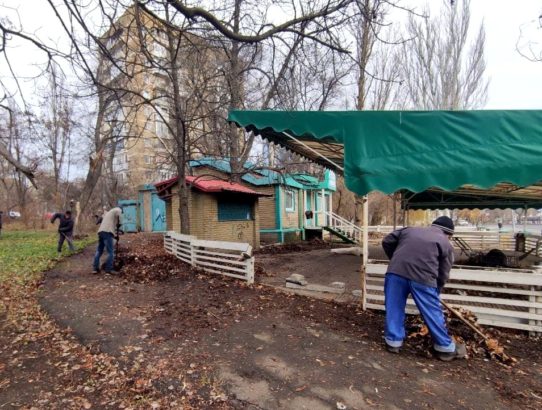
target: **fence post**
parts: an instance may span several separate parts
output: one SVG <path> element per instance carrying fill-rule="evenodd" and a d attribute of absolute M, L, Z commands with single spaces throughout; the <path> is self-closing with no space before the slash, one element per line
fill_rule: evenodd
<path fill-rule="evenodd" d="M 251 256 L 251 258 L 247 260 L 247 267 L 246 265 L 247 273 L 246 277 L 247 279 L 247 284 L 249 284 L 249 285 L 254 283 L 255 275 L 255 270 L 254 266 L 255 262 L 255 258 Z"/>
<path fill-rule="evenodd" d="M 172 254 L 176 257 L 178 257 L 177 252 L 177 239 L 172 236 L 171 239 L 171 244 Z"/>
<path fill-rule="evenodd" d="M 192 241 L 191 239 L 189 243 L 190 255 L 191 265 L 194 267 L 198 266 L 197 265 L 197 260 L 195 250 L 195 248 L 192 243 Z"/>

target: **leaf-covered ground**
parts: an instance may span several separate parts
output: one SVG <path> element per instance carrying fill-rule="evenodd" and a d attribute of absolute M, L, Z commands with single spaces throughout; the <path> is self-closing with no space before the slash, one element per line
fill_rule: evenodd
<path fill-rule="evenodd" d="M 286 294 L 262 285 L 247 286 L 240 282 L 194 271 L 164 253 L 159 235 L 128 235 L 121 241 L 125 263 L 120 276 L 93 275 L 90 268 L 94 247 L 61 262 L 43 275 L 28 273 L 35 278 L 20 285 L 9 281 L 0 285 L 5 314 L 0 315 L 0 408 L 69 409 L 119 408 L 127 409 L 230 408 L 264 409 L 391 408 L 539 408 L 542 404 L 542 356 L 539 343 L 520 334 L 503 335 L 508 351 L 519 359 L 515 366 L 506 366 L 483 356 L 474 356 L 470 360 L 447 363 L 437 361 L 418 348 L 418 342 L 410 339 L 401 355 L 391 355 L 382 348 L 382 315 L 359 311 L 356 307 Z M 279 254 L 276 267 L 285 269 L 289 264 L 287 255 Z"/>
<path fill-rule="evenodd" d="M 4 232 L 0 238 L 0 409 L 46 409 L 50 408 L 89 409 L 93 407 L 91 401 L 97 397 L 106 405 L 112 403 L 119 405 L 135 401 L 125 388 L 124 375 L 120 372 L 114 359 L 105 354 L 94 352 L 79 343 L 72 332 L 57 325 L 40 307 L 37 298 L 43 272 L 59 263 L 56 250 L 57 233 L 34 231 Z M 92 236 L 75 242 L 77 254 L 95 240 Z M 65 249 L 61 261 L 72 253 Z"/>

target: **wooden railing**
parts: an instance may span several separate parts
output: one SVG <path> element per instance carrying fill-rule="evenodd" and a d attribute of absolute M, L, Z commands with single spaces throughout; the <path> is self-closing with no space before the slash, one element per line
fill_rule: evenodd
<path fill-rule="evenodd" d="M 195 236 L 185 235 L 173 232 L 167 232 L 164 236 L 164 247 L 167 253 L 174 255 L 179 259 L 186 263 L 209 272 L 245 280 L 250 284 L 254 283 L 254 258 L 252 255 L 252 248 L 248 243 L 225 242 L 220 241 L 198 240 Z"/>
<path fill-rule="evenodd" d="M 328 226 L 353 240 L 358 243 L 361 243 L 362 239 L 362 228 L 336 214 L 332 212 L 325 212 L 326 221 Z"/>

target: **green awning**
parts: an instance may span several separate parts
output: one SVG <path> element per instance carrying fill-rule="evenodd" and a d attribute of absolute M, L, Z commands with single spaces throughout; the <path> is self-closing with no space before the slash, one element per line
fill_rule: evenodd
<path fill-rule="evenodd" d="M 390 193 L 403 189 L 418 193 L 433 186 L 450 192 L 468 183 L 480 188 L 490 188 L 501 182 L 513 184 L 518 188 L 534 184 L 542 179 L 542 110 L 480 110 L 475 111 L 381 111 L 307 112 L 255 111 L 231 111 L 228 120 L 273 142 L 283 146 L 320 164 L 340 172 L 343 167 L 346 186 L 353 192 L 362 195 L 374 190 Z"/>

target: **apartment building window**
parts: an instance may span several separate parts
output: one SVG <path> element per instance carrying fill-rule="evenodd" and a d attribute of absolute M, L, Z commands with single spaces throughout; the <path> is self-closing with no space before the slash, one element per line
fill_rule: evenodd
<path fill-rule="evenodd" d="M 110 78 L 113 79 L 114 79 L 120 75 L 121 73 L 120 69 L 116 66 L 118 65 L 112 65 L 110 71 Z"/>
<path fill-rule="evenodd" d="M 145 171 L 145 177 L 148 181 L 149 180 L 152 178 L 152 171 Z"/>
<path fill-rule="evenodd" d="M 124 149 L 124 140 L 121 138 L 119 138 L 116 143 L 116 150 L 119 151 Z"/>
<path fill-rule="evenodd" d="M 151 139 L 147 138 L 145 138 L 144 141 L 144 146 L 147 148 L 152 148 L 152 143 Z"/>
<path fill-rule="evenodd" d="M 167 49 L 164 45 L 157 43 L 155 43 L 154 46 L 154 53 L 155 57 L 160 58 L 158 59 L 163 59 L 167 57 Z"/>
<path fill-rule="evenodd" d="M 144 163 L 147 164 L 151 164 L 151 157 L 147 155 L 145 155 L 144 158 Z"/>
<path fill-rule="evenodd" d="M 167 125 L 162 120 L 158 120 L 155 122 L 156 130 L 156 135 L 161 138 L 167 138 L 169 131 Z"/>
<path fill-rule="evenodd" d="M 169 114 L 167 109 L 163 107 L 159 106 L 157 107 L 158 113 L 155 114 L 155 129 L 156 135 L 162 138 L 167 138 L 169 134 L 169 129 L 168 131 L 167 123 L 169 120 Z"/>

